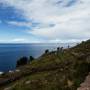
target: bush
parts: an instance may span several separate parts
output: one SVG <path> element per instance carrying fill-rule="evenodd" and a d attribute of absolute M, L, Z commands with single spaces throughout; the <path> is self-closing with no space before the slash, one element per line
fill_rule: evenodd
<path fill-rule="evenodd" d="M 34 57 L 32 56 L 31 55 L 29 59 L 30 61 L 30 62 L 34 60 Z"/>
<path fill-rule="evenodd" d="M 28 58 L 27 57 L 24 57 L 20 58 L 17 62 L 17 66 L 16 64 L 17 67 L 27 64 L 28 60 Z"/>
<path fill-rule="evenodd" d="M 49 52 L 48 48 L 46 51 L 45 49 L 45 54 L 48 54 Z"/>
<path fill-rule="evenodd" d="M 57 47 L 57 51 L 60 51 L 60 47 Z"/>

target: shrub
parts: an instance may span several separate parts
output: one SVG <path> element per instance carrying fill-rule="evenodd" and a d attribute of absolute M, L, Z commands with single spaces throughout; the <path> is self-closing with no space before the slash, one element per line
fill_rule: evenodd
<path fill-rule="evenodd" d="M 34 57 L 32 56 L 31 55 L 29 59 L 30 61 L 30 62 L 34 60 Z"/>
<path fill-rule="evenodd" d="M 27 57 L 23 57 L 21 58 L 17 61 L 17 65 L 15 66 L 19 67 L 19 66 L 27 64 L 28 60 L 28 58 Z"/>
<path fill-rule="evenodd" d="M 45 49 L 45 54 L 48 54 L 49 52 L 48 48 L 46 51 Z"/>
<path fill-rule="evenodd" d="M 60 51 L 60 47 L 57 47 L 57 51 Z"/>
<path fill-rule="evenodd" d="M 63 52 L 63 47 L 57 47 L 57 52 Z"/>

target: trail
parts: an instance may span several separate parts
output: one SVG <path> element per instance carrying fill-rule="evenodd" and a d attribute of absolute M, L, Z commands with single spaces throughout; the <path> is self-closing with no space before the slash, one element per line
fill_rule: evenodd
<path fill-rule="evenodd" d="M 81 84 L 79 88 L 76 90 L 90 90 L 90 72 L 89 74 L 86 78 L 84 82 L 82 83 Z"/>

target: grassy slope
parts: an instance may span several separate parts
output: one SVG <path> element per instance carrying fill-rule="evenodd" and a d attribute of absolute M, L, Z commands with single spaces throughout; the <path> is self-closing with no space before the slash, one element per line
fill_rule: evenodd
<path fill-rule="evenodd" d="M 13 77 L 20 76 L 20 79 L 13 82 L 9 84 L 6 84 L 8 85 L 3 87 L 5 88 L 9 88 L 11 90 L 76 90 L 79 86 L 82 81 L 83 81 L 90 70 L 90 40 L 86 41 L 88 42 L 84 42 L 70 49 L 64 50 L 62 53 L 60 52 L 51 53 L 46 55 L 42 55 L 41 57 L 29 64 L 21 67 L 19 69 L 22 71 L 17 73 L 11 74 L 7 74 L 4 76 L 1 77 L 4 78 L 2 77 L 8 78 L 6 77 L 10 78 Z"/>

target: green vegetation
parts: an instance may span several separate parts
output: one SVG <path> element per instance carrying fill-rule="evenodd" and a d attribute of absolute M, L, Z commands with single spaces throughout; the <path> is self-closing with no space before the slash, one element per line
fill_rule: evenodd
<path fill-rule="evenodd" d="M 22 57 L 17 61 L 16 66 L 17 67 L 19 67 L 27 64 L 33 61 L 34 60 L 36 59 L 32 56 L 30 56 L 29 59 L 26 57 Z"/>
<path fill-rule="evenodd" d="M 60 48 L 57 48 L 57 51 L 48 52 L 50 51 L 48 50 L 46 50 L 44 54 L 40 57 L 35 60 L 33 60 L 26 65 L 18 67 L 17 69 L 20 70 L 19 72 L 7 73 L 4 75 L 0 76 L 0 80 L 1 90 L 35 90 L 77 90 L 77 89 L 84 80 L 86 76 L 87 76 L 90 71 L 90 40 L 83 42 L 72 48 L 64 49 L 62 47 L 62 51 L 60 51 L 59 52 Z M 7 82 L 5 81 L 6 79 L 7 81 Z"/>
<path fill-rule="evenodd" d="M 36 59 L 32 56 L 30 56 L 29 61 L 31 62 Z"/>
<path fill-rule="evenodd" d="M 49 52 L 48 48 L 46 51 L 45 49 L 45 54 L 48 54 Z"/>
<path fill-rule="evenodd" d="M 15 66 L 19 67 L 19 66 L 27 64 L 28 60 L 28 58 L 27 57 L 23 57 L 21 58 L 17 61 L 17 65 Z"/>

